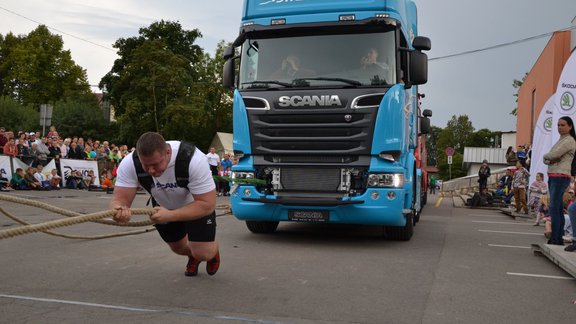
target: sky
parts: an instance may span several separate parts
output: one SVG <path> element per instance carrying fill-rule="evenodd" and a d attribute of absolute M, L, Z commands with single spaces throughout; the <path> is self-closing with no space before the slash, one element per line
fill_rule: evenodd
<path fill-rule="evenodd" d="M 551 36 L 535 37 L 571 27 L 576 14 L 576 0 L 415 0 L 419 17 L 419 34 L 431 38 L 432 50 L 427 53 L 430 59 L 428 83 L 420 87 L 419 91 L 427 95 L 422 101 L 422 108 L 433 110 L 432 125 L 444 128 L 452 116 L 468 115 L 475 129 L 486 128 L 493 131 L 516 131 L 516 119 L 510 113 L 516 106 L 514 94 L 518 91 L 512 85 L 514 78 L 519 80 L 531 69 L 549 40 Z M 27 34 L 41 24 L 47 25 L 53 34 L 61 35 L 64 41 L 64 48 L 69 49 L 75 62 L 86 70 L 91 85 L 97 85 L 102 77 L 109 71 L 117 57 L 112 45 L 117 39 L 138 36 L 138 29 L 160 20 L 180 21 L 184 29 L 199 29 L 203 36 L 196 44 L 213 54 L 219 40 L 232 41 L 237 37 L 243 0 L 221 0 L 217 1 L 195 0 L 82 0 L 0 0 L 0 34 Z M 488 50 L 493 46 L 510 43 L 517 43 Z M 453 55 L 469 51 L 477 51 L 471 54 Z"/>

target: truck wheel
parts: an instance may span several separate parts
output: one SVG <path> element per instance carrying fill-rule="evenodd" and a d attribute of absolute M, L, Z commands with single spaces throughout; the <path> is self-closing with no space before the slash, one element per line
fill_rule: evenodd
<path fill-rule="evenodd" d="M 384 234 L 386 238 L 390 240 L 403 241 L 408 241 L 412 238 L 414 228 L 413 227 L 413 213 L 411 213 L 406 215 L 406 225 L 402 227 L 392 226 L 384 226 Z"/>
<path fill-rule="evenodd" d="M 246 221 L 246 225 L 249 230 L 254 233 L 271 233 L 275 232 L 279 224 L 279 222 L 278 221 L 274 222 L 264 221 Z"/>

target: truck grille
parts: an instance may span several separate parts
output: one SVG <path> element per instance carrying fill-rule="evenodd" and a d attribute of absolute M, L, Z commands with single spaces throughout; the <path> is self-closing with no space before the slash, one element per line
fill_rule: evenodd
<path fill-rule="evenodd" d="M 280 177 L 283 190 L 292 191 L 308 191 L 337 192 L 339 188 L 341 179 L 340 175 L 341 175 L 339 168 L 282 168 Z"/>

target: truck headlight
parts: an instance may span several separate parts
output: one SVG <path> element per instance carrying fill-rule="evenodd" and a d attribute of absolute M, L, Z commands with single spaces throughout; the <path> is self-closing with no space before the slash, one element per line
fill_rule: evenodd
<path fill-rule="evenodd" d="M 385 174 L 369 174 L 368 179 L 368 187 L 379 188 L 386 188 L 384 187 L 393 188 L 400 188 L 404 186 L 404 175 L 396 173 L 392 174 L 387 173 Z"/>
<path fill-rule="evenodd" d="M 252 172 L 232 172 L 232 182 L 235 183 L 242 183 L 242 180 L 253 179 L 254 179 L 254 173 Z"/>

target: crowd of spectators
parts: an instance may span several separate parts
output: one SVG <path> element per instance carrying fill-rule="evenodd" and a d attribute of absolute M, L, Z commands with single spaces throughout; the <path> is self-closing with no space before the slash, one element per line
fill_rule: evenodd
<path fill-rule="evenodd" d="M 56 184 L 53 173 L 60 178 L 59 168 L 52 170 L 44 170 L 48 173 L 41 172 L 43 168 L 54 159 L 58 166 L 60 159 L 92 160 L 97 162 L 98 168 L 98 175 L 101 176 L 100 182 L 103 188 L 109 190 L 114 186 L 115 170 L 120 161 L 130 152 L 127 145 L 118 145 L 104 140 L 102 141 L 90 138 L 85 139 L 79 136 L 65 137 L 60 136 L 55 127 L 51 126 L 49 132 L 43 137 L 39 131 L 31 132 L 20 131 L 16 132 L 7 131 L 4 127 L 0 127 L 0 154 L 16 157 L 29 166 L 26 170 L 22 170 L 23 176 L 18 175 L 18 169 L 13 178 L 12 185 L 6 181 L 0 180 L 0 188 L 48 190 L 60 188 L 51 184 Z M 75 186 L 75 188 L 95 189 L 95 174 L 82 177 L 82 181 Z M 34 176 L 38 172 L 40 168 L 40 186 Z M 31 172 L 32 178 L 26 177 Z M 68 183 L 64 184 L 68 187 Z"/>

